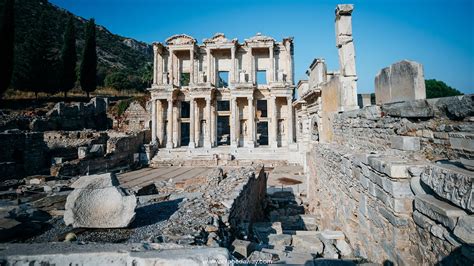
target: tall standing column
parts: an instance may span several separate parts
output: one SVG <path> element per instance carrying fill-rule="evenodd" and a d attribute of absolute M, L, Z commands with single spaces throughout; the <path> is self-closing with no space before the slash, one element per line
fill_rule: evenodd
<path fill-rule="evenodd" d="M 294 142 L 293 137 L 293 111 L 292 100 L 292 96 L 288 96 L 287 99 L 287 108 L 288 106 L 287 113 L 287 129 L 288 145 L 292 144 Z"/>
<path fill-rule="evenodd" d="M 157 125 L 157 119 L 156 104 L 156 100 L 154 99 L 153 98 L 151 103 L 152 105 L 152 113 L 151 138 L 151 144 L 156 144 L 157 140 L 157 131 L 156 133 Z"/>
<path fill-rule="evenodd" d="M 157 122 L 157 138 L 158 138 L 157 142 L 159 147 L 160 147 L 165 144 L 163 138 L 164 138 L 163 117 L 163 104 L 161 100 L 159 98 L 157 101 L 157 114 L 156 118 Z"/>
<path fill-rule="evenodd" d="M 189 141 L 189 145 L 187 145 L 191 148 L 195 148 L 196 147 L 195 140 L 195 102 L 194 98 L 191 98 L 190 101 L 190 118 Z"/>
<path fill-rule="evenodd" d="M 195 80 L 194 73 L 194 45 L 190 51 L 190 84 L 194 84 L 195 83 L 194 80 Z"/>
<path fill-rule="evenodd" d="M 211 135 L 211 99 L 210 97 L 206 97 L 206 109 L 205 113 L 206 119 L 205 117 L 206 122 L 206 126 L 204 138 L 204 147 L 207 148 L 212 148 Z"/>
<path fill-rule="evenodd" d="M 236 83 L 238 79 L 236 73 L 236 69 L 235 54 L 236 50 L 235 46 L 232 46 L 231 49 L 231 83 Z"/>
<path fill-rule="evenodd" d="M 247 122 L 248 120 L 248 134 L 250 138 L 247 142 L 247 147 L 251 148 L 255 147 L 255 115 L 254 110 L 253 97 L 247 97 L 248 103 L 248 117 Z"/>
<path fill-rule="evenodd" d="M 180 126 L 179 119 L 179 110 L 180 104 L 178 100 L 177 100 L 175 105 L 173 107 L 173 147 L 175 147 L 175 148 L 180 146 L 180 138 L 179 131 L 180 131 L 179 124 Z"/>
<path fill-rule="evenodd" d="M 208 48 L 206 49 L 207 55 L 207 82 L 212 82 L 211 77 L 212 76 L 211 73 L 212 69 L 211 71 L 211 52 L 210 48 Z"/>
<path fill-rule="evenodd" d="M 249 58 L 249 66 L 248 68 L 250 72 L 249 75 L 249 82 L 254 83 L 255 81 L 255 71 L 254 66 L 255 66 L 253 54 L 252 49 L 252 47 L 250 47 L 248 48 Z"/>
<path fill-rule="evenodd" d="M 236 99 L 237 98 L 233 97 L 231 99 L 231 126 L 230 131 L 231 147 L 236 148 L 238 147 L 238 134 L 239 136 L 238 127 L 238 122 L 239 118 L 238 115 L 238 111 Z"/>
<path fill-rule="evenodd" d="M 276 70 L 275 69 L 274 52 L 274 48 L 272 45 L 269 49 L 270 65 L 271 63 L 270 70 L 270 82 L 274 82 L 276 80 L 275 77 Z"/>
<path fill-rule="evenodd" d="M 158 51 L 158 47 L 155 45 L 153 45 L 154 58 L 153 71 L 153 84 L 158 84 Z"/>
<path fill-rule="evenodd" d="M 174 54 L 172 50 L 170 49 L 169 53 L 168 66 L 169 80 L 169 84 L 173 86 L 174 84 L 174 71 L 173 73 L 174 67 Z"/>
<path fill-rule="evenodd" d="M 273 148 L 277 148 L 278 146 L 277 136 L 278 132 L 278 120 L 277 113 L 276 96 L 271 96 L 271 102 L 270 100 L 271 106 L 271 113 L 272 111 L 271 121 L 270 146 Z"/>
<path fill-rule="evenodd" d="M 173 101 L 172 99 L 168 99 L 167 118 L 167 139 L 166 148 L 168 149 L 172 149 L 173 147 Z"/>
<path fill-rule="evenodd" d="M 335 26 L 336 30 L 336 46 L 338 49 L 341 80 L 340 104 L 339 111 L 344 111 L 358 109 L 357 100 L 357 79 L 355 59 L 355 52 L 352 31 L 352 17 L 353 5 L 349 4 L 343 4 L 341 5 L 337 5 Z"/>

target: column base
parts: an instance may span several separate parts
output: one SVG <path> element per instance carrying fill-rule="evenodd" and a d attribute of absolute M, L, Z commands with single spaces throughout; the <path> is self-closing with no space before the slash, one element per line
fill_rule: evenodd
<path fill-rule="evenodd" d="M 277 141 L 273 141 L 271 142 L 270 143 L 270 147 L 274 148 L 278 148 L 278 142 Z"/>
<path fill-rule="evenodd" d="M 196 146 L 194 142 L 189 142 L 188 147 L 193 149 L 197 147 Z"/>
<path fill-rule="evenodd" d="M 249 141 L 245 142 L 245 143 L 244 147 L 249 148 L 255 148 L 255 142 L 253 141 Z"/>
<path fill-rule="evenodd" d="M 173 147 L 173 143 L 169 142 L 166 143 L 166 148 L 168 149 L 172 149 Z"/>
<path fill-rule="evenodd" d="M 204 148 L 208 148 L 208 149 L 212 148 L 212 144 L 209 142 L 204 142 L 203 146 Z"/>
<path fill-rule="evenodd" d="M 230 147 L 233 148 L 238 148 L 238 147 L 237 143 L 231 143 Z"/>

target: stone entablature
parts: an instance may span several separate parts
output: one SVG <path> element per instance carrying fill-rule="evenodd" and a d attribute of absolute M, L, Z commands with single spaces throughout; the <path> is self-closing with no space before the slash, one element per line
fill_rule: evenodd
<path fill-rule="evenodd" d="M 222 145 L 228 145 L 233 148 L 241 147 L 252 148 L 257 146 L 284 147 L 294 143 L 293 124 L 293 38 L 286 38 L 280 43 L 270 37 L 259 34 L 240 43 L 236 39 L 228 40 L 223 33 L 216 33 L 213 37 L 203 40 L 203 44 L 198 44 L 193 37 L 183 34 L 175 35 L 167 39 L 165 43 L 154 43 L 154 82 L 149 90 L 151 94 L 152 130 L 152 142 L 160 147 L 170 149 L 186 146 L 193 148 L 199 147 L 210 148 Z"/>

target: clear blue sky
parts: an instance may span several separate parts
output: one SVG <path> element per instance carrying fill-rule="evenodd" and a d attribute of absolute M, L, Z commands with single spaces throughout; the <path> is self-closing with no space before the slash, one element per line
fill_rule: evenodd
<path fill-rule="evenodd" d="M 284 37 L 293 36 L 295 44 L 295 80 L 306 79 L 305 72 L 314 58 L 319 57 L 325 58 L 330 70 L 338 69 L 337 50 L 335 46 L 334 17 L 335 6 L 339 3 L 352 3 L 356 5 L 353 14 L 353 30 L 356 53 L 359 92 L 374 92 L 374 76 L 382 68 L 403 59 L 416 60 L 424 65 L 425 77 L 441 80 L 465 93 L 474 93 L 474 0 L 357 0 L 351 1 L 309 0 L 225 0 L 221 1 L 213 0 L 73 0 L 49 0 L 53 3 L 85 18 L 95 17 L 97 23 L 106 27 L 114 33 L 150 43 L 154 41 L 163 41 L 169 36 L 180 33 L 185 33 L 194 37 L 200 42 L 218 32 L 224 32 L 228 38 L 237 38 L 242 41 L 258 32 L 280 40 Z"/>

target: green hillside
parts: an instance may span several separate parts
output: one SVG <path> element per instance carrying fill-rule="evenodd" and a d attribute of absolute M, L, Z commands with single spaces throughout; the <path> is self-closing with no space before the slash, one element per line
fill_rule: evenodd
<path fill-rule="evenodd" d="M 75 22 L 77 41 L 76 41 L 79 65 L 84 44 L 86 19 L 74 15 L 68 11 L 58 7 L 44 0 L 16 0 L 15 5 L 15 65 L 12 83 L 14 88 L 19 89 L 28 90 L 25 85 L 22 85 L 22 64 L 27 56 L 32 56 L 27 52 L 31 42 L 40 42 L 47 38 L 50 42 L 50 56 L 53 61 L 59 61 L 64 32 L 69 16 L 72 15 L 75 17 Z M 98 25 L 96 29 L 97 39 L 98 71 L 98 84 L 103 85 L 107 76 L 113 76 L 119 73 L 126 75 L 128 80 L 133 82 L 124 85 L 124 89 L 142 89 L 148 86 L 150 75 L 149 76 L 153 54 L 151 45 L 111 33 L 104 27 Z M 32 36 L 38 36 L 38 34 L 32 34 L 38 31 L 40 17 L 43 11 L 46 16 L 47 29 L 50 31 L 39 40 L 32 40 Z M 0 1 L 0 17 L 3 10 L 4 1 Z M 50 66 L 45 66 L 45 70 Z"/>

